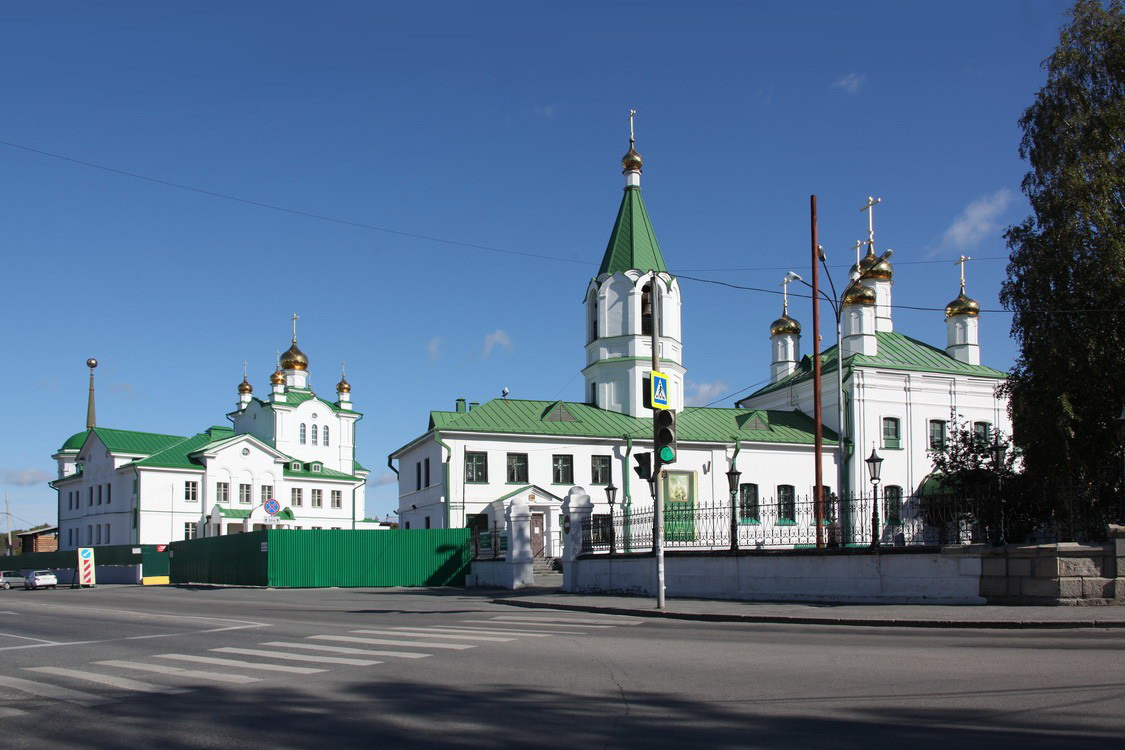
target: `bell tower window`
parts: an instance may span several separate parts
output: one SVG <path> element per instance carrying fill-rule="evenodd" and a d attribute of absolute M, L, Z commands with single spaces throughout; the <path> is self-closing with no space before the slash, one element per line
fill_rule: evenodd
<path fill-rule="evenodd" d="M 652 335 L 653 313 L 653 309 L 652 290 L 651 283 L 642 286 L 641 307 L 641 335 Z"/>
<path fill-rule="evenodd" d="M 597 297 L 595 293 L 591 297 L 588 309 L 588 320 L 589 326 L 587 343 L 592 342 L 598 338 L 598 312 Z"/>

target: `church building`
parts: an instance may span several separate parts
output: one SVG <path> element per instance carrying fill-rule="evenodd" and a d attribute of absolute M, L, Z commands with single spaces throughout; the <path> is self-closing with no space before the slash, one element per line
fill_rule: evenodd
<path fill-rule="evenodd" d="M 353 409 L 350 385 L 344 375 L 336 386 L 334 402 L 319 396 L 309 388 L 308 357 L 298 348 L 295 328 L 291 347 L 280 357 L 266 399 L 257 398 L 244 372 L 235 409 L 226 415 L 232 425 L 209 427 L 194 435 L 184 436 L 97 427 L 94 406 L 94 360 L 90 359 L 90 391 L 86 429 L 69 437 L 54 455 L 59 477 L 49 484 L 58 491 L 59 549 L 112 544 L 153 544 L 267 528 L 346 529 L 370 527 L 364 520 L 366 470 L 354 459 L 355 428 L 362 415 Z M 273 499 L 281 508 L 270 514 Z"/>

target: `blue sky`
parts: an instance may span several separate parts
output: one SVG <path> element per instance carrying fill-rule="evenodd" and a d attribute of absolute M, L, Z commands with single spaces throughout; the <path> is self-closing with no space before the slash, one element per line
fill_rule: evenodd
<path fill-rule="evenodd" d="M 1067 2 L 1013 1 L 939 3 L 408 3 L 7 3 L 0 13 L 0 142 L 0 177 L 0 237 L 7 282 L 0 300 L 9 362 L 0 479 L 19 524 L 56 520 L 52 454 L 67 436 L 85 427 L 86 357 L 97 356 L 99 425 L 187 435 L 226 421 L 246 359 L 257 393 L 266 393 L 276 351 L 288 347 L 289 316 L 296 311 L 315 389 L 330 395 L 345 359 L 361 421 L 357 457 L 372 470 L 367 513 L 383 516 L 396 504 L 385 456 L 425 430 L 429 409 L 450 409 L 458 396 L 484 402 L 508 386 L 513 397 L 582 399 L 583 294 L 604 250 L 624 185 L 618 161 L 628 145 L 627 109 L 635 108 L 646 204 L 668 264 L 675 273 L 775 289 L 787 269 L 808 275 L 808 195 L 818 194 L 821 236 L 839 286 L 867 225 L 859 210 L 869 194 L 883 198 L 875 217 L 877 247 L 895 249 L 895 303 L 939 309 L 957 294 L 957 255 L 969 254 L 969 293 L 992 311 L 1006 267 L 1002 231 L 1029 211 L 1019 191 L 1018 118 L 1045 80 L 1040 63 L 1054 48 Z M 684 351 L 689 398 L 705 404 L 767 378 L 768 326 L 780 310 L 779 297 L 683 280 Z M 1007 313 L 984 313 L 981 320 L 983 362 L 1007 369 L 1016 354 Z M 944 347 L 941 311 L 896 309 L 895 330 Z M 28 149 L 268 205 L 388 230 L 380 231 L 216 197 L 69 162 Z M 805 325 L 804 350 L 811 348 L 809 303 L 796 299 L 791 312 Z M 552 258 L 536 258 L 433 241 L 422 236 Z"/>

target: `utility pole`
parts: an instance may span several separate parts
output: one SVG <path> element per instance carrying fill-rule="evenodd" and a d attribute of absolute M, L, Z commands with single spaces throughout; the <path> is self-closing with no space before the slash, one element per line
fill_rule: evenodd
<path fill-rule="evenodd" d="M 812 298 L 813 308 L 813 348 L 814 444 L 815 465 L 814 470 L 814 498 L 816 537 L 816 545 L 818 549 L 824 549 L 823 472 L 822 390 L 821 377 L 819 301 L 819 257 L 817 211 L 817 198 L 815 194 L 810 197 Z"/>
<path fill-rule="evenodd" d="M 663 470 L 656 446 L 656 417 L 658 410 L 653 405 L 652 412 L 654 430 L 653 471 L 654 493 L 654 535 L 653 548 L 656 559 L 657 575 L 657 609 L 661 610 L 665 609 L 664 522 L 662 478 Z M 653 269 L 651 285 L 652 323 L 651 328 L 651 358 L 652 372 L 659 372 L 659 344 L 661 313 L 661 296 L 658 289 L 658 279 L 657 271 Z M 654 379 L 650 373 L 650 404 L 654 405 L 653 395 Z"/>
<path fill-rule="evenodd" d="M 12 556 L 11 526 L 11 515 L 9 511 L 9 502 L 8 495 L 5 493 L 5 515 L 7 522 L 7 556 Z"/>

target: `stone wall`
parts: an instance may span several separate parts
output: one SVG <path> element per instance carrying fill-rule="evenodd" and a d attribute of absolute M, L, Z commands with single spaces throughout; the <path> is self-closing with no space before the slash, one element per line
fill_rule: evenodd
<path fill-rule="evenodd" d="M 980 593 L 989 603 L 1027 605 L 1125 605 L 1125 535 L 1122 527 L 1111 527 L 1111 540 L 1103 544 L 1062 543 L 1049 545 L 1027 546 L 1010 545 L 997 548 L 984 547 L 973 551 L 968 547 L 965 553 L 979 555 L 982 563 Z"/>

